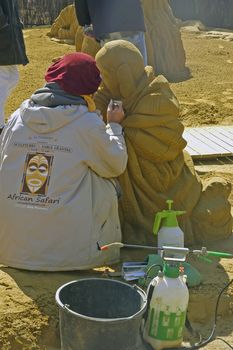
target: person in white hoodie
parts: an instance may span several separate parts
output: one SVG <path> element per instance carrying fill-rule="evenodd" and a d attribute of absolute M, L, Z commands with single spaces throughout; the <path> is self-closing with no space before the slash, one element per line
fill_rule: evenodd
<path fill-rule="evenodd" d="M 63 57 L 49 67 L 45 77 L 47 82 L 44 88 L 38 90 L 13 113 L 0 138 L 0 214 L 1 218 L 0 235 L 0 263 L 8 266 L 30 270 L 53 271 L 86 269 L 119 261 L 119 249 L 113 248 L 103 253 L 97 249 L 97 242 L 104 244 L 121 240 L 121 231 L 118 213 L 118 199 L 114 178 L 124 172 L 127 162 L 127 152 L 120 122 L 124 119 L 124 113 L 121 106 L 114 108 L 110 104 L 107 115 L 107 126 L 103 121 L 92 100 L 92 94 L 97 90 L 101 80 L 99 71 L 93 58 L 83 53 L 73 53 Z"/>

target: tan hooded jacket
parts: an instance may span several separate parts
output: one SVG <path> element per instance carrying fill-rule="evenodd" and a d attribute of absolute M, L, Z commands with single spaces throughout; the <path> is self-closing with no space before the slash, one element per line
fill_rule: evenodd
<path fill-rule="evenodd" d="M 2 133 L 0 140 L 0 242 L 0 263 L 18 268 L 49 271 L 83 269 L 89 268 L 113 262 L 119 260 L 119 250 L 112 249 L 103 253 L 97 250 L 97 240 L 101 245 L 121 240 L 121 232 L 118 214 L 118 202 L 117 195 L 112 178 L 118 176 L 124 171 L 127 161 L 127 154 L 120 124 L 110 123 L 106 127 L 98 113 L 89 113 L 86 106 L 78 105 L 64 105 L 51 108 L 37 105 L 32 103 L 28 100 L 23 103 L 20 109 L 16 111 Z"/>

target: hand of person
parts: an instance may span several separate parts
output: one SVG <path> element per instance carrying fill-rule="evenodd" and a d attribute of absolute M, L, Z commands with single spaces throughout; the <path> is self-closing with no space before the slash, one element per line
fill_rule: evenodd
<path fill-rule="evenodd" d="M 111 100 L 108 106 L 107 111 L 107 122 L 109 123 L 113 122 L 115 123 L 119 123 L 119 124 L 124 120 L 125 116 L 124 109 L 123 111 L 122 101 Z"/>

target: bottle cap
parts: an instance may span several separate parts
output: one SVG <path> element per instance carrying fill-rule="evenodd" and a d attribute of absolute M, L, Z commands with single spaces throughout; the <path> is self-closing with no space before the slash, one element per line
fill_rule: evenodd
<path fill-rule="evenodd" d="M 180 274 L 179 269 L 179 267 L 175 265 L 170 265 L 167 263 L 164 264 L 164 269 L 163 271 L 165 276 L 171 278 L 178 278 Z"/>

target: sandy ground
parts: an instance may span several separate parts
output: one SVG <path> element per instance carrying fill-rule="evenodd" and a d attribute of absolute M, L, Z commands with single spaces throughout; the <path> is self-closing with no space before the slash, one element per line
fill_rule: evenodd
<path fill-rule="evenodd" d="M 0 350 L 60 350 L 58 307 L 55 302 L 55 293 L 58 287 L 69 281 L 92 276 L 103 276 L 103 270 L 84 272 L 49 273 L 31 272 L 0 266 Z M 218 124 L 233 125 L 233 42 L 222 36 L 210 35 L 205 32 L 201 32 L 192 26 L 189 30 L 182 29 L 182 34 L 187 57 L 187 63 L 192 73 L 192 78 L 184 82 L 171 85 L 181 104 L 181 119 L 185 126 L 192 126 Z M 25 36 L 30 64 L 20 68 L 20 83 L 11 96 L 6 107 L 7 116 L 11 113 L 37 88 L 43 86 L 43 74 L 53 58 L 74 50 L 72 46 L 51 42 L 46 36 L 47 28 L 39 29 L 25 30 Z M 193 258 L 192 263 L 202 272 L 204 279 L 201 286 L 190 290 L 189 317 L 195 327 L 207 336 L 210 330 L 217 296 L 221 289 L 233 276 L 233 261 L 224 259 L 208 264 Z M 233 285 L 222 297 L 219 309 L 217 335 L 233 344 Z M 197 166 L 197 170 L 204 176 L 208 176 L 208 171 L 217 171 L 219 175 L 227 179 L 233 184 L 232 164 L 212 163 Z M 209 248 L 233 252 L 233 236 L 227 240 L 213 244 Z M 219 340 L 206 346 L 207 350 L 223 350 L 229 347 Z M 144 252 L 137 254 L 131 255 L 131 259 L 142 259 Z M 128 259 L 129 251 L 122 252 L 122 260 Z M 233 203 L 233 192 L 229 200 Z M 119 270 L 119 265 L 114 268 Z"/>

